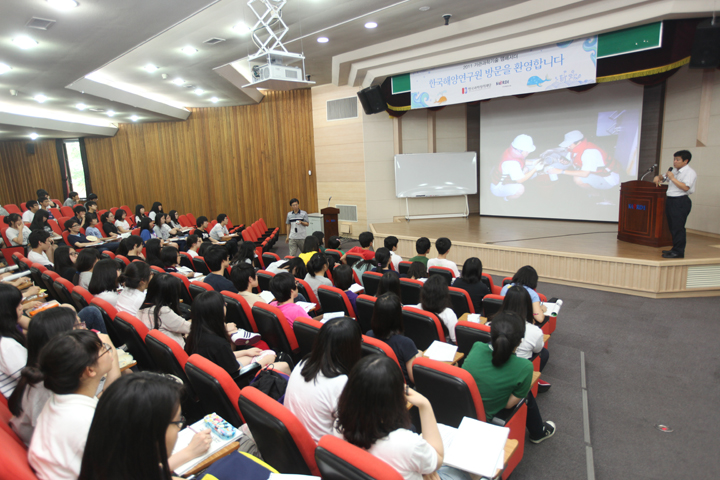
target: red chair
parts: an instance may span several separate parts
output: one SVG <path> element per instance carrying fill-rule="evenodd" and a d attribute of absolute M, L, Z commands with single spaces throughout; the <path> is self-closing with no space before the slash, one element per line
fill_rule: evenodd
<path fill-rule="evenodd" d="M 6 211 L 10 214 L 11 214 L 15 213 L 21 216 L 22 216 L 23 212 L 17 205 L 13 204 L 8 204 L 3 206 Z"/>
<path fill-rule="evenodd" d="M 261 257 L 263 264 L 263 269 L 267 268 L 271 263 L 278 261 L 280 261 L 280 257 L 276 254 L 271 252 L 266 252 L 262 253 Z"/>
<path fill-rule="evenodd" d="M 179 252 L 180 256 L 180 265 L 195 271 L 195 267 L 193 262 L 193 258 L 191 255 L 186 252 Z"/>
<path fill-rule="evenodd" d="M 322 308 L 318 298 L 312 289 L 306 281 L 302 279 L 296 279 L 296 283 L 298 288 L 298 291 L 304 295 L 308 302 L 317 304 L 313 312 L 319 312 Z"/>
<path fill-rule="evenodd" d="M 194 226 L 187 217 L 186 215 L 181 215 L 177 218 L 181 226 L 186 228 L 190 227 L 190 228 L 194 227 Z"/>
<path fill-rule="evenodd" d="M 466 313 L 472 314 L 476 313 L 471 299 L 467 291 L 459 288 L 450 286 L 449 289 L 449 293 L 451 301 L 451 307 L 458 318 Z"/>
<path fill-rule="evenodd" d="M 122 342 L 127 346 L 129 352 L 137 362 L 140 370 L 147 371 L 156 371 L 157 367 L 152 357 L 145 344 L 145 339 L 149 331 L 146 325 L 134 316 L 126 312 L 119 312 L 114 319 L 114 324 Z"/>
<path fill-rule="evenodd" d="M 53 271 L 47 270 L 41 273 L 41 277 L 43 281 L 44 288 L 46 289 L 47 293 L 51 299 L 59 301 L 54 287 L 54 283 L 55 279 L 60 278 L 60 275 Z"/>
<path fill-rule="evenodd" d="M 66 206 L 60 206 L 60 211 L 63 217 L 73 217 L 75 214 L 73 210 L 73 208 Z"/>
<path fill-rule="evenodd" d="M 504 296 L 492 294 L 484 296 L 482 301 L 483 309 L 483 316 L 487 318 L 491 318 L 501 308 L 504 298 Z"/>
<path fill-rule="evenodd" d="M 413 307 L 405 306 L 403 309 L 403 322 L 405 330 L 405 335 L 413 340 L 418 349 L 425 351 L 435 340 L 446 342 L 443 325 L 435 314 Z"/>
<path fill-rule="evenodd" d="M 3 423 L 8 428 L 0 428 L 0 465 L 2 465 L 3 478 L 18 480 L 39 480 L 28 463 L 28 453 L 27 448 L 19 438 L 15 435 L 7 424 Z"/>
<path fill-rule="evenodd" d="M 496 294 L 499 295 L 501 290 L 501 287 L 495 285 L 492 276 L 486 273 L 482 273 L 481 281 L 482 280 L 490 290 L 492 294 Z"/>
<path fill-rule="evenodd" d="M 135 228 L 131 230 L 131 235 L 135 235 L 139 236 L 141 231 L 140 228 Z"/>
<path fill-rule="evenodd" d="M 184 275 L 180 273 L 176 272 L 170 272 L 170 276 L 171 275 L 179 279 L 183 284 L 183 288 L 181 289 L 180 298 L 188 307 L 192 304 L 192 295 L 190 291 L 190 282 L 188 278 Z"/>
<path fill-rule="evenodd" d="M 319 442 L 315 454 L 315 459 L 323 480 L 365 480 L 369 479 L 380 480 L 402 480 L 403 478 L 394 468 L 368 452 L 343 440 L 332 435 L 324 435 Z"/>
<path fill-rule="evenodd" d="M 122 261 L 125 265 L 126 266 L 127 266 L 131 263 L 130 261 L 127 257 L 117 254 L 119 255 L 115 255 L 115 259 L 118 260 Z"/>
<path fill-rule="evenodd" d="M 189 289 L 191 296 L 192 294 L 193 300 L 197 296 L 207 291 L 214 291 L 214 288 L 208 284 L 204 282 L 198 281 L 190 282 Z"/>
<path fill-rule="evenodd" d="M 364 259 L 362 255 L 354 254 L 346 254 L 346 261 L 347 265 L 351 266 L 358 262 L 358 261 L 362 261 Z"/>
<path fill-rule="evenodd" d="M 110 259 L 114 260 L 116 256 L 115 255 L 112 251 L 106 250 L 101 253 L 101 257 L 105 258 L 106 259 Z"/>
<path fill-rule="evenodd" d="M 318 289 L 318 299 L 322 307 L 324 312 L 335 312 L 342 311 L 347 317 L 356 318 L 356 314 L 352 305 L 344 291 L 338 288 L 325 285 L 320 285 Z"/>
<path fill-rule="evenodd" d="M 215 412 L 224 419 L 237 428 L 241 426 L 244 422 L 238 406 L 238 400 L 240 396 L 240 388 L 233 379 L 225 370 L 209 360 L 197 354 L 192 354 L 185 364 L 185 372 L 190 383 L 198 396 L 203 409 L 207 413 Z"/>
<path fill-rule="evenodd" d="M 197 220 L 193 214 L 191 213 L 186 213 L 186 215 L 187 219 L 191 222 L 191 226 L 196 227 L 197 225 Z"/>
<path fill-rule="evenodd" d="M 339 251 L 339 250 L 326 248 L 324 253 L 328 256 L 333 258 L 335 264 L 339 264 L 340 262 L 340 258 L 342 257 L 343 253 L 344 252 Z"/>
<path fill-rule="evenodd" d="M 79 286 L 75 286 L 70 293 L 73 301 L 73 305 L 77 308 L 77 311 L 79 311 L 86 307 L 90 305 L 94 297 L 91 293 L 84 288 Z"/>
<path fill-rule="evenodd" d="M 204 258 L 198 255 L 192 258 L 193 265 L 196 272 L 201 272 L 204 276 L 210 274 L 211 272 L 204 259 Z"/>
<path fill-rule="evenodd" d="M 409 269 L 412 264 L 412 262 L 406 261 L 402 260 L 404 261 L 400 261 L 398 265 L 398 269 L 400 274 L 407 274 L 407 273 Z"/>
<path fill-rule="evenodd" d="M 364 335 L 362 335 L 362 356 L 365 356 L 373 354 L 384 354 L 393 360 L 400 367 L 399 361 L 395 353 L 389 345 L 383 341 L 375 338 Z"/>
<path fill-rule="evenodd" d="M 96 297 L 92 299 L 91 305 L 96 306 L 100 311 L 102 315 L 108 335 L 115 346 L 122 346 L 122 338 L 115 326 L 114 320 L 117 316 L 117 310 L 109 302 Z"/>
<path fill-rule="evenodd" d="M 438 266 L 428 267 L 428 276 L 433 275 L 441 275 L 447 282 L 448 286 L 452 285 L 453 280 L 455 276 L 453 270 L 449 268 L 445 267 Z"/>
<path fill-rule="evenodd" d="M 70 219 L 72 217 L 62 216 L 60 217 L 56 217 L 56 219 L 60 228 L 64 231 L 68 229 L 65 228 L 65 225 L 66 221 Z"/>
<path fill-rule="evenodd" d="M 46 267 L 40 264 L 36 263 L 31 263 L 29 269 L 31 273 L 31 277 L 34 284 L 41 288 L 44 284 L 41 276 L 47 269 Z"/>
<path fill-rule="evenodd" d="M 133 212 L 128 205 L 124 205 L 119 208 L 126 212 L 126 222 L 127 220 L 129 224 L 132 228 L 135 224 L 135 217 Z"/>
<path fill-rule="evenodd" d="M 423 281 L 406 278 L 400 278 L 401 299 L 403 304 L 406 305 L 415 305 L 420 303 L 420 293 L 424 284 Z"/>
<path fill-rule="evenodd" d="M 365 271 L 362 275 L 362 285 L 367 295 L 375 296 L 381 280 L 383 274 L 377 272 Z"/>
<path fill-rule="evenodd" d="M 69 304 L 74 305 L 71 293 L 75 286 L 64 278 L 58 277 L 54 282 L 54 288 L 57 296 L 60 302 Z"/>
<path fill-rule="evenodd" d="M 62 236 L 62 230 L 56 220 L 49 219 L 47 222 L 50 226 L 54 233 L 59 236 Z"/>
<path fill-rule="evenodd" d="M 58 207 L 63 204 L 62 203 L 59 199 L 51 199 L 51 202 L 54 203 L 55 206 Z"/>
<path fill-rule="evenodd" d="M 242 390 L 239 400 L 239 408 L 253 435 L 255 442 L 262 455 L 263 460 L 282 473 L 291 474 L 321 476 L 314 458 L 316 445 L 306 428 L 302 424 L 287 408 L 253 387 L 247 387 Z"/>
<path fill-rule="evenodd" d="M 269 286 L 270 282 L 275 275 L 274 273 L 263 270 L 258 270 L 256 275 L 258 282 L 258 289 L 260 292 L 265 291 L 270 291 Z"/>
<path fill-rule="evenodd" d="M 241 295 L 228 291 L 222 291 L 221 293 L 225 299 L 227 306 L 226 323 L 235 323 L 237 327 L 252 332 L 259 332 L 258 328 L 252 313 L 252 309 L 247 302 Z"/>
<path fill-rule="evenodd" d="M 320 322 L 315 320 L 304 318 L 297 318 L 294 322 L 292 328 L 299 346 L 301 356 L 304 357 L 311 352 L 315 341 L 323 324 Z"/>
<path fill-rule="evenodd" d="M 371 322 L 375 304 L 376 297 L 364 294 L 360 294 L 356 300 L 356 318 L 364 335 L 368 330 L 371 330 Z"/>
<path fill-rule="evenodd" d="M 49 210 L 52 216 L 57 219 L 63 216 L 59 208 L 53 207 L 52 206 Z"/>
<path fill-rule="evenodd" d="M 300 351 L 298 343 L 291 326 L 281 311 L 276 307 L 257 302 L 252 306 L 252 314 L 257 326 L 258 330 L 265 342 L 277 353 L 284 352 L 289 354 L 296 363 L 300 358 Z"/>
<path fill-rule="evenodd" d="M 111 206 L 110 211 L 114 216 L 115 214 L 118 209 L 118 207 L 112 207 Z"/>
<path fill-rule="evenodd" d="M 0 228 L 0 232 L 2 236 L 4 243 L 5 247 L 0 249 L 9 267 L 16 264 L 12 259 L 13 254 L 24 254 L 25 249 L 21 246 L 13 247 L 7 247 L 11 244 L 8 237 L 6 235 L 6 230 L 8 225 L 2 222 L 2 228 Z"/>
<path fill-rule="evenodd" d="M 483 324 L 465 321 L 460 321 L 456 324 L 455 331 L 456 339 L 458 347 L 458 352 L 462 353 L 467 357 L 473 345 L 477 342 L 489 343 L 491 342 L 490 331 L 490 326 Z"/>

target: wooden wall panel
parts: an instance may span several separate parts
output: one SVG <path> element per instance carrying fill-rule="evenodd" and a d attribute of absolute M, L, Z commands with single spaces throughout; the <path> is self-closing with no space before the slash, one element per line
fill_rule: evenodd
<path fill-rule="evenodd" d="M 63 200 L 62 184 L 59 165 L 56 151 L 55 140 L 35 141 L 35 153 L 31 155 L 26 154 L 26 144 L 31 143 L 27 141 L 8 141 L 0 142 L 0 183 L 3 187 L 0 194 L 0 204 L 15 204 L 19 206 L 29 200 L 37 199 L 36 191 L 42 187 L 49 192 L 52 198 Z"/>
<path fill-rule="evenodd" d="M 101 208 L 113 206 L 143 204 L 148 211 L 154 201 L 161 201 L 166 211 L 173 209 L 213 218 L 220 213 L 227 213 L 234 224 L 247 223 L 263 217 L 268 225 L 284 228 L 285 215 L 290 209 L 288 202 L 293 196 L 300 199 L 302 208 L 310 212 L 317 212 L 317 191 L 315 178 L 308 176 L 308 170 L 315 171 L 311 93 L 308 89 L 285 92 L 268 92 L 261 104 L 249 106 L 191 109 L 192 113 L 187 121 L 120 125 L 117 135 L 111 138 L 86 138 L 85 142 L 93 188 L 100 198 Z"/>

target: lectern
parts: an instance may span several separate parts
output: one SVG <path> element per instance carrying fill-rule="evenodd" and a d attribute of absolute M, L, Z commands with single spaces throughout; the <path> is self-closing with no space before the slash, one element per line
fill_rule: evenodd
<path fill-rule="evenodd" d="M 337 236 L 339 231 L 338 222 L 338 215 L 340 211 L 339 209 L 332 207 L 328 207 L 321 210 L 323 217 L 324 232 L 325 236 L 324 237 L 325 245 L 327 248 L 330 237 Z"/>
<path fill-rule="evenodd" d="M 672 239 L 667 222 L 665 210 L 665 203 L 667 186 L 662 185 L 658 187 L 653 182 L 641 181 L 630 181 L 621 184 L 620 195 L 620 206 L 618 232 L 617 239 L 624 241 L 652 247 L 672 246 Z"/>

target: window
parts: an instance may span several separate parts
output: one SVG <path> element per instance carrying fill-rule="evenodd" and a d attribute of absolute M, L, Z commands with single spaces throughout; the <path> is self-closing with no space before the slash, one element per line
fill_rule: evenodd
<path fill-rule="evenodd" d="M 65 140 L 64 143 L 65 151 L 69 173 L 69 185 L 70 191 L 74 191 L 78 193 L 81 198 L 86 198 L 87 194 L 85 174 L 82 157 L 79 139 L 73 139 L 71 140 Z"/>

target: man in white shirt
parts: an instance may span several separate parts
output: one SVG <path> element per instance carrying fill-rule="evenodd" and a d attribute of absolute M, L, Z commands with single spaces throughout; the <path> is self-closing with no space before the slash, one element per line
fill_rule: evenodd
<path fill-rule="evenodd" d="M 669 182 L 666 194 L 666 214 L 673 241 L 673 248 L 662 252 L 662 258 L 683 258 L 686 244 L 686 233 L 685 224 L 692 207 L 692 202 L 688 196 L 694 193 L 698 174 L 688 165 L 692 157 L 691 151 L 683 150 L 674 153 L 673 167 L 664 178 L 658 176 L 654 177 L 654 182 L 658 187 L 661 183 Z"/>
<path fill-rule="evenodd" d="M 37 263 L 46 267 L 53 267 L 54 253 L 57 247 L 54 243 L 49 233 L 44 230 L 36 230 L 30 234 L 28 241 L 31 249 L 27 258 L 34 263 Z"/>
<path fill-rule="evenodd" d="M 215 226 L 211 229 L 210 234 L 211 241 L 220 242 L 226 242 L 226 247 L 231 257 L 237 253 L 238 249 L 237 242 L 234 238 L 236 234 L 230 234 L 227 228 L 229 221 L 227 214 L 221 213 L 216 218 L 217 222 Z"/>
<path fill-rule="evenodd" d="M 399 242 L 397 237 L 393 236 L 389 236 L 384 239 L 384 246 L 390 251 L 391 257 L 391 262 L 395 271 L 399 273 L 399 264 L 402 260 L 401 256 L 395 253 Z"/>
<path fill-rule="evenodd" d="M 461 276 L 455 262 L 448 260 L 447 256 L 452 245 L 451 240 L 445 237 L 441 237 L 436 240 L 436 249 L 438 252 L 438 258 L 428 259 L 427 265 L 428 269 L 431 267 L 444 267 L 452 270 L 454 278 Z"/>
<path fill-rule="evenodd" d="M 307 212 L 300 209 L 298 199 L 294 198 L 290 200 L 290 205 L 292 209 L 287 215 L 286 220 L 288 227 L 285 243 L 289 243 L 290 256 L 298 256 L 303 250 L 304 242 L 306 235 L 306 227 L 309 226 L 309 218 Z"/>
<path fill-rule="evenodd" d="M 33 221 L 35 214 L 40 208 L 40 204 L 35 200 L 31 200 L 26 202 L 26 206 L 27 210 L 23 213 L 22 218 L 23 222 L 27 223 L 31 223 Z"/>

